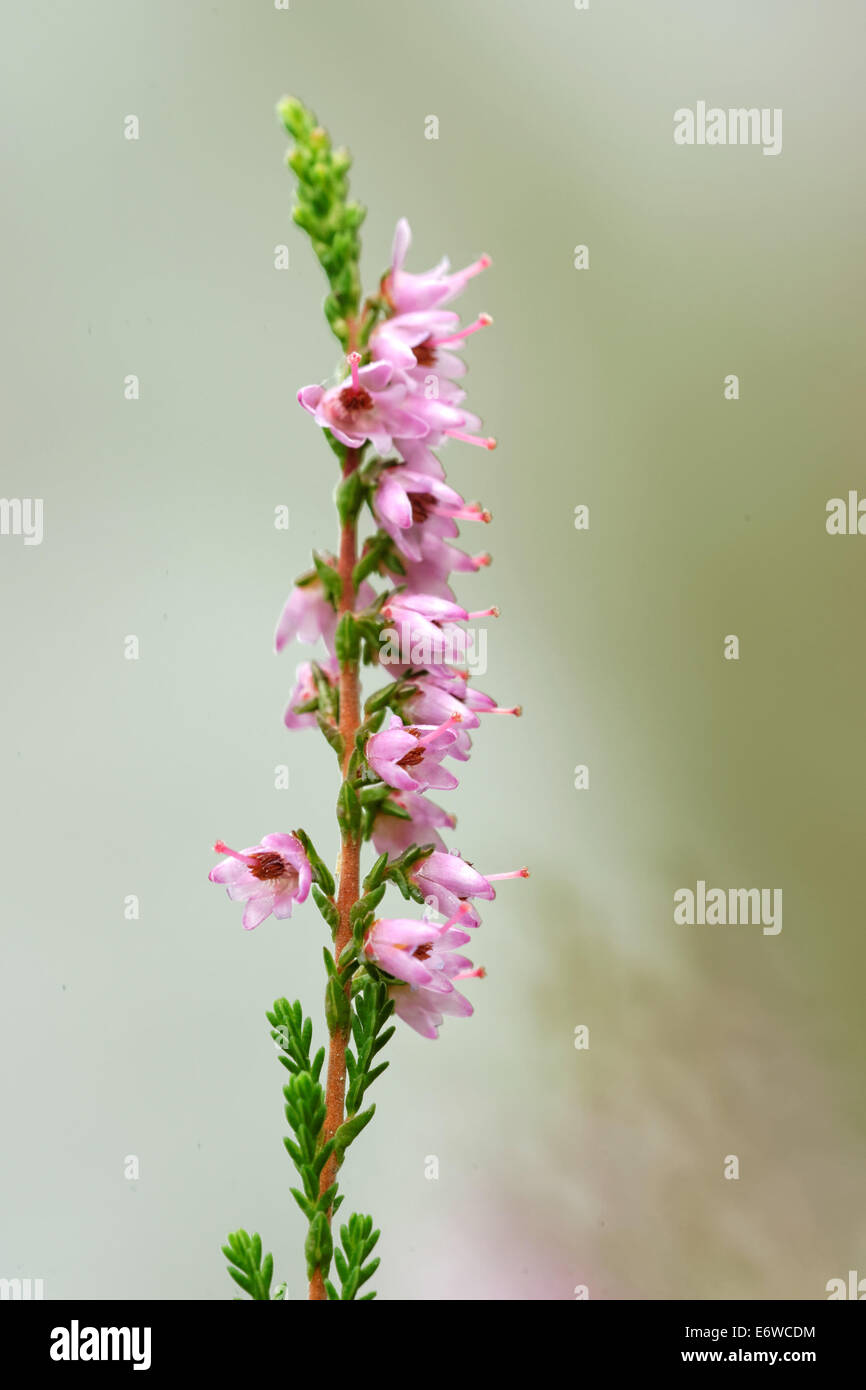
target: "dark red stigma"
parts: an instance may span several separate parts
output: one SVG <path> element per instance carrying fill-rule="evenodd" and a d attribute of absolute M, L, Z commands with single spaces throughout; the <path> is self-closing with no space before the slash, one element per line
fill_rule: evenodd
<path fill-rule="evenodd" d="M 422 761 L 424 757 L 425 751 L 421 746 L 417 746 L 410 750 L 401 758 L 397 761 L 397 765 L 406 768 L 416 765 Z"/>
<path fill-rule="evenodd" d="M 250 870 L 253 876 L 262 881 L 272 880 L 283 876 L 286 872 L 284 863 L 280 855 L 274 852 L 260 852 L 249 857 L 254 861 L 250 864 Z"/>
<path fill-rule="evenodd" d="M 356 387 L 349 385 L 342 390 L 339 397 L 340 403 L 344 410 L 353 412 L 372 409 L 374 404 L 371 394 L 363 387 Z"/>
<path fill-rule="evenodd" d="M 428 338 L 412 349 L 413 354 L 419 367 L 429 367 L 434 365 L 437 359 L 436 349 L 432 337 Z"/>
<path fill-rule="evenodd" d="M 436 499 L 431 493 L 409 493 L 413 523 L 423 523 L 429 515 L 431 507 L 435 506 Z"/>

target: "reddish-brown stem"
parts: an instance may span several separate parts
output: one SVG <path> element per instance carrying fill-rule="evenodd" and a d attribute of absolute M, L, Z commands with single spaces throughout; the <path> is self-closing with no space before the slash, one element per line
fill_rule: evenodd
<path fill-rule="evenodd" d="M 350 913 L 360 894 L 360 841 L 347 833 L 342 838 L 337 897 L 338 924 L 333 954 L 337 961 L 352 937 Z M 323 1132 L 323 1142 L 330 1141 L 343 1121 L 346 1077 L 346 1051 L 350 1034 L 350 1028 L 337 1026 L 330 1035 L 326 1088 L 326 1115 Z M 342 775 L 345 780 L 360 721 L 360 684 L 357 666 L 343 661 L 339 677 L 340 711 L 339 729 L 343 742 Z M 354 518 L 342 524 L 338 570 L 341 582 L 340 613 L 353 610 L 355 601 L 355 588 L 352 577 L 357 557 L 356 522 Z M 336 1179 L 337 1157 L 332 1154 L 322 1170 L 320 1181 L 320 1193 L 326 1191 Z M 321 1269 L 317 1268 L 310 1282 L 309 1296 L 310 1300 L 325 1300 L 327 1296 Z M 342 475 L 347 478 L 358 466 L 358 451 L 348 450 Z"/>

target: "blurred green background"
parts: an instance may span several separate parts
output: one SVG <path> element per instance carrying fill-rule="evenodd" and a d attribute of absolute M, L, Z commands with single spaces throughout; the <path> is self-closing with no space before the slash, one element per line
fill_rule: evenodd
<path fill-rule="evenodd" d="M 1 1276 L 44 1277 L 47 1297 L 231 1298 L 218 1247 L 231 1227 L 260 1230 L 294 1296 L 303 1297 L 302 1220 L 290 1197 L 278 1068 L 262 1013 L 282 993 L 320 1014 L 322 924 L 311 907 L 245 935 L 238 912 L 207 880 L 214 837 L 241 844 L 302 822 L 331 856 L 336 768 L 323 742 L 281 728 L 296 654 L 271 655 L 272 626 L 311 545 L 333 545 L 333 459 L 294 394 L 335 367 L 318 266 L 289 217 L 293 191 L 274 105 L 287 90 L 302 97 L 355 156 L 353 193 L 368 206 L 364 273 L 375 284 L 401 214 L 414 226 L 411 269 L 493 255 L 459 307 L 492 312 L 496 325 L 468 347 L 470 403 L 501 443 L 496 454 L 448 445 L 449 479 L 495 515 L 480 541 L 496 562 L 458 589 L 471 608 L 499 604 L 483 687 L 526 715 L 484 724 L 458 794 L 456 846 L 486 872 L 530 864 L 532 879 L 503 885 L 472 945 L 489 978 L 473 985 L 474 1019 L 447 1022 L 436 1045 L 402 1028 L 377 1095 L 379 1114 L 344 1168 L 348 1203 L 382 1225 L 380 1297 L 421 1299 L 606 1298 L 823 1298 L 827 1279 L 866 1269 L 863 1205 L 863 573 L 866 539 L 825 534 L 825 502 L 862 485 L 864 8 L 854 0 L 596 1 L 518 0 L 247 3 L 96 0 L 15 7 L 2 21 L 6 199 L 5 496 L 44 498 L 44 544 L 0 537 L 6 671 L 2 694 L 4 1029 Z M 696 883 L 784 889 L 784 931 L 673 926 L 672 892 Z M 696 103 L 783 108 L 783 152 L 673 145 L 673 111 Z M 279 502 L 292 509 L 288 536 L 271 524 Z M 740 636 L 740 662 L 722 660 L 726 634 Z M 140 375 L 141 400 L 123 400 L 126 374 Z M 274 766 L 290 765 L 290 790 L 274 791 Z M 726 374 L 740 376 L 740 400 L 722 398 Z M 123 660 L 125 635 L 139 636 L 140 661 Z M 125 895 L 140 896 L 140 921 L 124 920 Z M 590 790 L 574 790 L 575 765 L 590 766 Z M 290 271 L 273 269 L 277 244 L 290 246 Z M 578 503 L 591 507 L 588 533 L 572 525 Z M 140 117 L 140 140 L 122 138 L 126 115 Z M 589 245 L 590 269 L 573 269 L 575 245 Z M 139 1156 L 139 1181 L 124 1180 L 125 1156 Z M 722 1176 L 728 1154 L 740 1159 L 739 1181 Z"/>

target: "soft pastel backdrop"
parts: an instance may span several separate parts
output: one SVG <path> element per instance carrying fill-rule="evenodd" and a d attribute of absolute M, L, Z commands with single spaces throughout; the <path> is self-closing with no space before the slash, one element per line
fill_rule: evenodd
<path fill-rule="evenodd" d="M 332 855 L 335 765 L 322 740 L 281 728 L 295 657 L 270 652 L 276 613 L 311 547 L 333 543 L 332 458 L 294 392 L 333 371 L 336 351 L 320 313 L 321 275 L 289 215 L 293 190 L 273 105 L 286 90 L 302 96 L 355 155 L 353 191 L 368 207 L 364 270 L 371 285 L 386 263 L 397 217 L 413 222 L 413 267 L 490 252 L 494 265 L 462 303 L 496 320 L 469 348 L 471 402 L 501 441 L 496 454 L 448 446 L 452 482 L 491 507 L 493 567 L 459 587 L 471 606 L 500 605 L 482 686 L 526 715 L 484 724 L 458 795 L 458 847 L 484 870 L 531 864 L 530 881 L 504 884 L 473 946 L 490 975 L 473 987 L 474 1020 L 449 1022 L 434 1045 L 402 1029 L 376 1096 L 380 1114 L 345 1166 L 347 1207 L 372 1212 L 382 1228 L 381 1298 L 571 1298 L 582 1283 L 593 1298 L 822 1297 L 827 1279 L 866 1267 L 863 1209 L 863 715 L 865 539 L 825 534 L 825 501 L 862 486 L 863 6 L 810 0 L 596 0 L 582 13 L 568 0 L 407 0 L 254 2 L 71 0 L 7 12 L 2 49 L 6 195 L 3 496 L 45 498 L 44 544 L 0 537 L 3 608 L 3 1108 L 1 1277 L 44 1277 L 48 1297 L 231 1297 L 218 1248 L 230 1226 L 258 1229 L 300 1298 L 302 1221 L 290 1197 L 278 1068 L 262 1011 L 284 992 L 320 1014 L 322 924 L 312 908 L 244 935 L 239 913 L 206 879 L 216 835 L 236 844 L 302 822 Z M 674 146 L 673 111 L 697 102 L 783 108 L 783 152 Z M 784 929 L 674 927 L 672 893 L 696 881 L 784 889 Z M 725 634 L 740 636 L 740 662 L 722 660 Z M 277 503 L 292 509 L 288 535 L 271 524 Z M 726 374 L 740 375 L 740 401 L 722 399 Z M 272 789 L 278 763 L 291 765 L 290 791 Z M 124 921 L 124 897 L 140 895 L 141 920 Z M 590 765 L 590 790 L 573 789 L 575 764 Z M 572 268 L 575 244 L 590 246 L 590 270 Z M 590 531 L 574 531 L 576 504 L 590 505 Z M 290 246 L 289 272 L 272 268 L 276 244 Z M 128 372 L 141 378 L 139 402 L 122 398 Z M 140 661 L 123 660 L 125 635 L 140 637 Z M 740 1180 L 723 1179 L 727 1154 L 740 1156 Z M 122 138 L 129 113 L 140 117 L 140 141 Z M 572 1046 L 577 1025 L 590 1027 L 589 1051 Z M 129 1154 L 140 1158 L 140 1180 L 123 1179 Z"/>

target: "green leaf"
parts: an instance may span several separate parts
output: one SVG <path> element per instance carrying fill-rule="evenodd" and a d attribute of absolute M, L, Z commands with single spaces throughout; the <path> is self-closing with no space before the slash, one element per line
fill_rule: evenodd
<path fill-rule="evenodd" d="M 330 898 L 329 899 L 315 883 L 312 888 L 313 897 L 322 916 L 334 934 L 338 930 L 339 918 L 337 908 Z"/>
<path fill-rule="evenodd" d="M 228 1274 L 254 1301 L 269 1301 L 273 1269 L 273 1256 L 269 1253 L 262 1258 L 262 1242 L 257 1232 L 252 1237 L 242 1228 L 228 1236 L 227 1244 L 222 1247 L 222 1252 L 229 1263 Z"/>
<path fill-rule="evenodd" d="M 320 1269 L 324 1277 L 328 1273 L 333 1249 L 331 1234 L 326 1215 L 318 1211 L 311 1221 L 305 1245 L 308 1276 L 311 1280 L 316 1270 Z"/>
<path fill-rule="evenodd" d="M 344 741 L 339 731 L 333 724 L 325 720 L 320 713 L 317 717 L 317 724 L 320 730 L 328 742 L 335 752 L 339 762 L 342 763 L 344 751 Z"/>
<path fill-rule="evenodd" d="M 335 490 L 335 501 L 340 520 L 343 525 L 355 520 L 363 503 L 366 490 L 358 470 L 356 469 L 340 481 Z"/>
<path fill-rule="evenodd" d="M 342 1251 L 335 1247 L 333 1253 L 335 1267 L 341 1283 L 340 1300 L 349 1301 L 357 1299 L 359 1289 L 372 1277 L 379 1265 L 378 1257 L 368 1262 L 368 1257 L 379 1240 L 380 1232 L 373 1229 L 372 1217 L 355 1214 L 351 1216 L 348 1222 L 340 1227 L 340 1239 Z M 376 1297 L 375 1292 L 360 1296 L 367 1301 Z"/>
<path fill-rule="evenodd" d="M 326 596 L 336 609 L 342 595 L 342 581 L 338 572 L 328 561 L 317 552 L 313 552 L 313 557 L 316 573 L 323 586 Z"/>
<path fill-rule="evenodd" d="M 316 881 L 326 895 L 331 896 L 335 890 L 335 883 L 334 878 L 316 850 L 311 839 L 304 829 L 296 829 L 293 834 L 301 841 L 310 864 Z"/>
<path fill-rule="evenodd" d="M 348 1119 L 338 1128 L 334 1137 L 334 1145 L 339 1161 L 341 1161 L 348 1147 L 371 1120 L 375 1112 L 375 1104 L 367 1110 Z"/>
<path fill-rule="evenodd" d="M 360 655 L 360 627 L 353 613 L 347 611 L 343 613 L 338 622 L 334 639 L 336 656 L 341 666 L 352 665 L 357 665 Z"/>
<path fill-rule="evenodd" d="M 342 783 L 337 803 L 337 816 L 339 825 L 344 837 L 357 839 L 360 830 L 361 820 L 361 807 L 354 785 L 347 780 Z"/>
<path fill-rule="evenodd" d="M 329 1033 L 333 1034 L 337 1030 L 345 1029 L 349 1021 L 349 1003 L 344 989 L 336 977 L 332 975 L 328 980 L 326 988 L 325 1003 L 326 1020 Z"/>
<path fill-rule="evenodd" d="M 358 790 L 359 800 L 363 806 L 377 806 L 389 796 L 391 790 L 384 782 L 379 781 L 361 785 Z M 407 811 L 406 816 L 410 816 Z"/>

